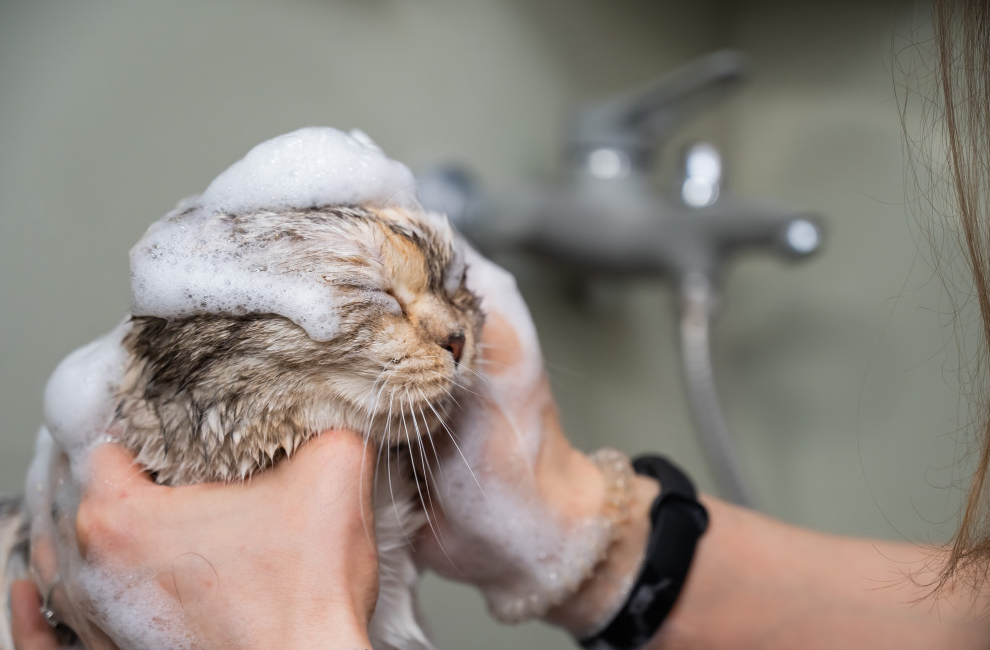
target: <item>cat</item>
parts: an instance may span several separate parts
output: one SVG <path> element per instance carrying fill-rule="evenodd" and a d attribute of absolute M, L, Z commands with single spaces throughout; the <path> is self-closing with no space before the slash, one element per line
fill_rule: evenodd
<path fill-rule="evenodd" d="M 360 431 L 379 460 L 374 504 L 380 560 L 380 597 L 368 631 L 374 648 L 433 648 L 419 624 L 413 593 L 416 572 L 408 542 L 418 528 L 428 525 L 428 456 L 436 453 L 432 436 L 446 436 L 464 392 L 470 391 L 484 316 L 479 298 L 466 287 L 461 244 L 444 219 L 414 208 L 343 205 L 213 216 L 231 233 L 236 247 L 263 251 L 271 269 L 312 279 L 331 288 L 338 321 L 329 341 L 316 340 L 294 321 L 275 313 L 198 313 L 171 318 L 132 314 L 120 342 L 126 356 L 110 431 L 160 483 L 167 485 L 244 480 L 282 460 L 319 431 L 342 428 Z M 1 550 L 22 566 L 27 560 L 25 515 L 14 511 L 0 530 L 17 531 Z"/>

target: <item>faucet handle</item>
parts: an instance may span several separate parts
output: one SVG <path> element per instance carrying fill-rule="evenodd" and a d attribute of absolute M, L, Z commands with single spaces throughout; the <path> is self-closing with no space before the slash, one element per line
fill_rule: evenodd
<path fill-rule="evenodd" d="M 615 149 L 626 153 L 635 166 L 642 168 L 649 166 L 656 150 L 671 131 L 707 107 L 719 101 L 736 88 L 745 75 L 747 65 L 745 56 L 734 50 L 720 50 L 695 60 L 654 81 L 614 96 L 587 102 L 577 110 L 572 119 L 569 143 L 572 152 L 583 160 L 590 151 L 601 149 Z"/>

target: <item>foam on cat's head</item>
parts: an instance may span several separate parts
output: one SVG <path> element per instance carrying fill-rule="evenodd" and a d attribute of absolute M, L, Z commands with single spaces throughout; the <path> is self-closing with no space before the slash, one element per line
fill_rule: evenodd
<path fill-rule="evenodd" d="M 235 236 L 234 225 L 222 216 L 328 206 L 359 205 L 380 208 L 397 206 L 422 211 L 415 198 L 415 179 L 406 166 L 387 157 L 363 132 L 310 127 L 286 134 L 255 146 L 247 155 L 218 176 L 202 195 L 185 200 L 178 208 L 155 223 L 131 251 L 132 291 L 132 314 L 168 318 L 207 313 L 231 314 L 272 313 L 285 316 L 303 328 L 316 341 L 332 340 L 338 330 L 337 306 L 332 288 L 312 275 L 284 272 L 274 267 L 263 245 L 247 246 Z M 428 219 L 446 228 L 443 217 L 427 214 Z"/>
<path fill-rule="evenodd" d="M 417 206 L 414 177 L 406 166 L 388 158 L 366 134 L 356 129 L 348 133 L 327 127 L 310 127 L 279 136 L 255 146 L 246 156 L 219 175 L 196 201 L 197 206 L 210 213 L 240 214 L 262 210 L 301 209 L 331 205 L 357 205 L 361 204 Z"/>

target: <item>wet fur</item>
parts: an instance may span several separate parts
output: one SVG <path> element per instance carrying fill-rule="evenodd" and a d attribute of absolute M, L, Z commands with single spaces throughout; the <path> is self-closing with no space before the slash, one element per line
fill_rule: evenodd
<path fill-rule="evenodd" d="M 357 207 L 327 210 L 227 217 L 244 247 L 264 246 L 269 272 L 310 274 L 328 285 L 340 314 L 340 330 L 332 342 L 313 341 L 302 328 L 283 317 L 265 313 L 236 316 L 207 314 L 172 320 L 135 316 L 123 343 L 131 358 L 121 385 L 117 417 L 125 424 L 120 438 L 163 483 L 172 484 L 245 478 L 288 454 L 316 432 L 337 426 L 364 432 L 373 442 L 408 443 L 406 433 L 440 430 L 439 414 L 451 407 L 458 385 L 469 385 L 482 318 L 477 299 L 459 279 L 449 296 L 444 288 L 455 256 L 451 232 L 439 230 L 414 212 L 395 210 L 374 213 Z M 452 337 L 464 337 L 459 364 L 445 347 Z"/>
<path fill-rule="evenodd" d="M 427 521 L 426 502 L 419 490 L 424 479 L 421 461 L 433 446 L 430 436 L 446 436 L 447 414 L 455 410 L 459 392 L 470 386 L 483 317 L 477 297 L 465 288 L 452 231 L 442 221 L 405 209 L 375 210 L 354 206 L 308 210 L 224 216 L 238 244 L 266 260 L 259 272 L 303 274 L 325 284 L 340 314 L 339 332 L 331 341 L 318 342 L 292 321 L 276 314 L 200 314 L 174 320 L 135 315 L 122 342 L 129 357 L 119 393 L 113 432 L 162 483 L 171 485 L 245 479 L 289 455 L 309 438 L 327 429 L 344 428 L 362 432 L 380 463 L 374 508 L 381 563 L 380 599 L 370 629 L 374 648 L 432 648 L 418 624 L 412 592 L 416 575 L 407 537 Z"/>

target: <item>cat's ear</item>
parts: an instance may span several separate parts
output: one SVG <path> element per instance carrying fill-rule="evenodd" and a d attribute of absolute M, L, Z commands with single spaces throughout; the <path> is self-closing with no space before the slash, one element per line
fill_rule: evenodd
<path fill-rule="evenodd" d="M 465 247 L 466 245 L 463 239 L 458 235 L 453 237 L 451 260 L 447 267 L 444 278 L 444 289 L 448 298 L 452 297 L 459 289 L 465 281 L 467 267 Z"/>

